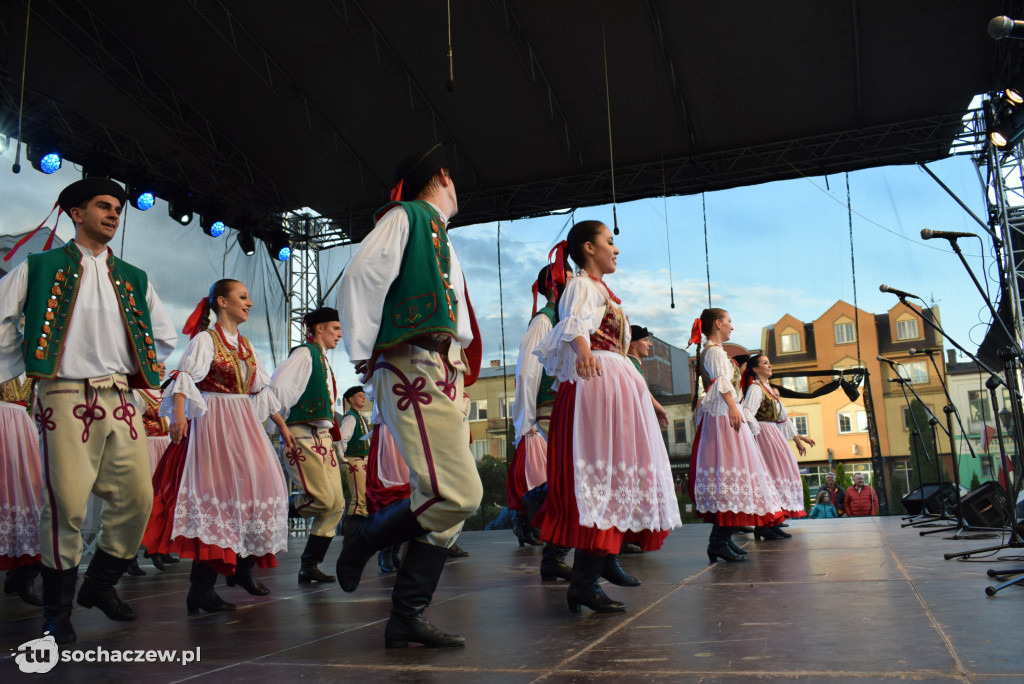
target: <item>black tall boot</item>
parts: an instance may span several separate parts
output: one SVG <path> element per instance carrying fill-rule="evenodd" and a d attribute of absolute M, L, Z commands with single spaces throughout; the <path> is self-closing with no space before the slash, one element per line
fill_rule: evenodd
<path fill-rule="evenodd" d="M 729 528 L 730 532 L 726 539 L 726 543 L 730 550 L 735 554 L 743 556 L 747 555 L 748 552 L 744 549 L 736 544 L 732 538 L 732 533 L 731 533 L 734 528 Z"/>
<path fill-rule="evenodd" d="M 225 582 L 229 586 L 238 586 L 244 589 L 249 593 L 256 596 L 264 596 L 270 594 L 271 590 L 264 585 L 252 574 L 252 570 L 256 562 L 256 558 L 251 556 L 237 558 L 235 574 L 227 577 Z"/>
<path fill-rule="evenodd" d="M 572 579 L 567 592 L 567 603 L 571 612 L 580 612 L 580 604 L 584 605 L 597 612 L 621 612 L 625 610 L 625 604 L 613 600 L 604 593 L 598 581 L 603 571 L 606 560 L 604 556 L 595 556 L 576 549 L 572 573 Z"/>
<path fill-rule="evenodd" d="M 611 583 L 620 586 L 633 587 L 642 585 L 640 580 L 633 576 L 626 573 L 619 563 L 619 556 L 610 554 L 605 557 L 605 564 L 601 576 Z"/>
<path fill-rule="evenodd" d="M 298 578 L 298 583 L 325 582 L 333 582 L 337 578 L 326 574 L 319 570 L 318 565 L 324 558 L 333 537 L 326 537 L 311 534 L 308 538 L 304 551 L 300 558 L 300 567 Z"/>
<path fill-rule="evenodd" d="M 78 595 L 78 604 L 86 608 L 99 607 L 110 620 L 127 622 L 137 619 L 137 615 L 128 604 L 120 600 L 115 588 L 118 581 L 133 560 L 114 557 L 101 549 L 97 549 L 84 575 L 84 580 Z"/>
<path fill-rule="evenodd" d="M 709 544 L 707 550 L 707 554 L 710 562 L 714 563 L 717 558 L 730 562 L 741 562 L 746 560 L 744 556 L 734 553 L 728 544 L 731 534 L 731 528 L 714 524 L 709 537 Z"/>
<path fill-rule="evenodd" d="M 20 566 L 8 572 L 3 585 L 3 591 L 7 594 L 17 594 L 27 605 L 42 606 L 43 602 L 36 593 L 34 587 L 34 581 L 42 566 L 40 562 Z"/>
<path fill-rule="evenodd" d="M 341 588 L 347 592 L 354 592 L 358 586 L 364 567 L 378 550 L 386 546 L 411 540 L 426 534 L 426 530 L 420 526 L 410 507 L 409 498 L 394 503 L 366 518 L 358 530 L 345 535 L 342 550 L 336 564 L 336 574 Z"/>
<path fill-rule="evenodd" d="M 564 562 L 567 555 L 570 549 L 567 547 L 562 547 L 548 542 L 543 549 L 542 560 L 540 566 L 541 577 L 543 581 L 553 581 L 559 579 L 572 580 L 572 568 Z"/>
<path fill-rule="evenodd" d="M 341 535 L 346 538 L 357 534 L 366 517 L 365 516 L 349 515 L 343 519 L 341 526 Z"/>
<path fill-rule="evenodd" d="M 424 610 L 430 604 L 448 555 L 447 548 L 411 541 L 408 547 L 404 561 L 398 573 L 392 596 L 392 611 L 385 630 L 385 648 L 406 648 L 410 642 L 419 643 L 430 648 L 463 646 L 465 641 L 463 637 L 442 632 L 423 617 Z"/>
<path fill-rule="evenodd" d="M 190 576 L 191 585 L 186 600 L 188 615 L 192 616 L 199 615 L 201 610 L 211 613 L 222 612 L 234 610 L 236 606 L 223 600 L 214 590 L 218 572 L 210 565 L 193 560 Z"/>
<path fill-rule="evenodd" d="M 77 581 L 78 567 L 62 570 L 58 570 L 42 566 L 40 571 L 43 582 L 43 612 L 44 618 L 43 635 L 48 634 L 54 637 L 56 643 L 61 645 L 74 643 L 77 637 L 70 620 L 75 594 L 75 589 Z"/>

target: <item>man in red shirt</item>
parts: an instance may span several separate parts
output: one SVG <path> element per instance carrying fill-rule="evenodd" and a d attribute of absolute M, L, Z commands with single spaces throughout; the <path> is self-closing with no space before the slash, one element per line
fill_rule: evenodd
<path fill-rule="evenodd" d="M 846 515 L 851 517 L 862 516 L 873 516 L 878 514 L 879 509 L 877 496 L 873 488 L 865 483 L 863 474 L 858 472 L 853 475 L 853 485 L 846 490 L 844 500 Z"/>

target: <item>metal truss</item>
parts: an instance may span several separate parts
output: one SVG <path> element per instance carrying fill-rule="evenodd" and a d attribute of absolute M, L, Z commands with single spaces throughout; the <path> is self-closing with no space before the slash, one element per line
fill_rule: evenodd
<path fill-rule="evenodd" d="M 288 262 L 289 291 L 288 296 L 289 337 L 290 349 L 306 341 L 303 317 L 320 306 L 319 297 L 319 249 L 312 243 L 301 246 L 293 247 L 291 258 Z"/>

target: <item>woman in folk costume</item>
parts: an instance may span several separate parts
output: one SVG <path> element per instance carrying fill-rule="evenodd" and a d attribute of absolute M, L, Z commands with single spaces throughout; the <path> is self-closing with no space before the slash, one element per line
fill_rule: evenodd
<path fill-rule="evenodd" d="M 0 384 L 0 570 L 8 570 L 3 587 L 5 594 L 16 594 L 26 603 L 37 606 L 44 605 L 34 589 L 34 582 L 40 571 L 39 521 L 44 504 L 44 491 L 38 431 L 26 407 L 31 404 L 34 380 L 23 375 Z"/>
<path fill-rule="evenodd" d="M 721 345 L 730 339 L 733 327 L 729 313 L 722 309 L 713 308 L 704 310 L 694 324 L 691 342 L 699 342 L 701 332 L 707 340 L 703 352 L 698 352 L 697 365 L 706 393 L 695 414 L 697 428 L 691 460 L 690 493 L 697 512 L 713 524 L 707 550 L 710 562 L 720 559 L 732 562 L 745 560 L 742 554 L 736 553 L 729 545 L 732 526 L 762 526 L 774 524 L 781 519 L 781 504 L 750 427 L 739 404 L 733 380 L 737 371 L 735 362 L 729 358 Z"/>
<path fill-rule="evenodd" d="M 647 387 L 626 357 L 629 341 L 629 323 L 603 277 L 614 272 L 619 251 L 607 226 L 597 221 L 584 221 L 571 228 L 565 245 L 581 272 L 568 283 L 559 304 L 559 322 L 534 352 L 542 359 L 546 371 L 560 382 L 550 423 L 548 461 L 548 500 L 538 516 L 542 539 L 558 546 L 576 548 L 567 601 L 570 610 L 576 612 L 581 604 L 599 612 L 620 612 L 625 605 L 608 597 L 597 582 L 626 541 L 639 544 L 643 550 L 659 549 L 671 529 L 681 524 L 668 458 Z"/>
<path fill-rule="evenodd" d="M 814 446 L 814 441 L 799 435 L 793 422 L 789 418 L 777 392 L 770 386 L 768 381 L 772 374 L 772 366 L 769 358 L 761 354 L 751 355 L 743 374 L 744 397 L 741 405 L 745 414 L 754 416 L 756 421 L 750 425 L 780 500 L 782 511 L 789 518 L 805 517 L 803 486 L 796 461 L 787 444 L 787 440 L 793 439 L 801 456 L 806 454 L 806 445 Z M 755 538 L 779 539 L 792 537 L 778 526 L 780 519 L 775 525 L 755 528 Z"/>
<path fill-rule="evenodd" d="M 252 566 L 276 567 L 275 554 L 287 548 L 287 490 L 279 461 L 261 422 L 269 415 L 286 439 L 290 434 L 281 418 L 277 398 L 269 387 L 270 379 L 247 339 L 238 333 L 238 325 L 246 321 L 252 304 L 245 286 L 237 280 L 218 280 L 190 317 L 183 332 L 193 337 L 165 391 L 161 413 L 171 416 L 170 434 L 172 443 L 154 475 L 155 505 L 142 543 L 153 553 L 177 553 L 183 558 L 192 558 L 191 587 L 186 600 L 189 613 L 230 611 L 235 606 L 222 600 L 214 590 L 217 573 L 227 575 L 228 586 L 239 585 L 253 595 L 266 595 L 270 591 L 252 575 Z M 213 329 L 208 328 L 211 311 L 217 316 Z"/>
<path fill-rule="evenodd" d="M 372 425 L 366 468 L 366 484 L 365 491 L 367 511 L 370 515 L 398 501 L 409 498 L 411 494 L 409 469 L 402 456 L 395 441 L 387 427 L 382 420 L 374 401 L 371 421 Z M 378 550 L 378 565 L 381 572 L 387 573 L 395 571 L 399 568 L 401 543 Z"/>

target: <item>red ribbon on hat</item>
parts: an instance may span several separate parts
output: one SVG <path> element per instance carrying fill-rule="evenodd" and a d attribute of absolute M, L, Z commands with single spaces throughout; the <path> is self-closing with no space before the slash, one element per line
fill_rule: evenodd
<path fill-rule="evenodd" d="M 556 244 L 549 253 L 548 260 L 551 267 L 550 271 L 553 284 L 561 285 L 563 286 L 567 284 L 567 279 L 565 269 L 565 253 L 568 248 L 568 242 L 564 240 Z M 552 255 L 556 259 L 552 263 Z"/>
<path fill-rule="evenodd" d="M 698 316 L 694 321 L 691 331 L 691 335 L 687 345 L 694 344 L 700 345 L 702 333 L 701 319 Z"/>
<path fill-rule="evenodd" d="M 532 310 L 531 317 L 537 314 L 537 298 L 539 290 L 539 285 L 538 281 L 535 281 L 532 286 L 533 301 L 533 305 Z"/>
<path fill-rule="evenodd" d="M 11 260 L 19 248 L 31 239 L 37 232 L 43 228 L 46 222 L 50 217 L 55 209 L 57 210 L 57 218 L 49 237 L 44 246 L 44 251 L 51 249 L 56 235 L 56 229 L 63 210 L 59 208 L 59 200 L 54 205 L 47 217 L 35 228 L 17 242 L 5 256 L 3 260 L 6 262 Z"/>
<path fill-rule="evenodd" d="M 404 179 L 402 179 L 390 190 L 389 199 L 392 201 L 400 201 L 401 199 L 403 185 Z"/>
<path fill-rule="evenodd" d="M 190 339 L 200 332 L 199 325 L 208 298 L 204 297 L 199 302 L 194 310 L 189 316 L 183 329 L 183 334 L 189 335 Z"/>

